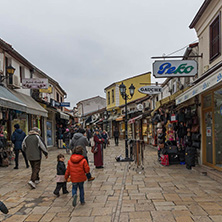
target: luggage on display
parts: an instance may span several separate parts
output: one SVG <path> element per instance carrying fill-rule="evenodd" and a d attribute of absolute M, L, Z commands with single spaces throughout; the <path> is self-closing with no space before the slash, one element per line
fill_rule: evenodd
<path fill-rule="evenodd" d="M 161 164 L 165 166 L 168 166 L 169 164 L 169 156 L 167 155 L 161 155 Z"/>
<path fill-rule="evenodd" d="M 170 146 L 168 145 L 167 147 L 166 145 L 166 149 L 168 154 L 178 154 L 178 150 L 177 146 L 174 145 Z"/>
<path fill-rule="evenodd" d="M 187 167 L 187 169 L 190 169 L 195 166 L 195 162 L 196 148 L 192 147 L 187 147 L 185 153 L 185 160 Z"/>
<path fill-rule="evenodd" d="M 180 157 L 176 154 L 168 154 L 169 158 L 169 163 L 170 165 L 175 164 L 179 164 L 180 163 L 179 158 Z"/>

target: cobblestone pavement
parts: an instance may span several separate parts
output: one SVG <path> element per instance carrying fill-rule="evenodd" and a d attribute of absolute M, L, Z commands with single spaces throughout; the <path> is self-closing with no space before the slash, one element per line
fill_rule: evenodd
<path fill-rule="evenodd" d="M 157 163 L 156 151 L 150 147 L 146 147 L 145 152 L 145 167 L 144 171 L 136 170 L 132 163 L 117 163 L 114 157 L 122 153 L 124 157 L 124 144 L 122 140 L 120 146 L 116 147 L 111 140 L 111 146 L 104 151 L 105 161 L 105 169 L 94 169 L 92 154 L 89 153 L 90 164 L 92 175 L 97 178 L 91 182 L 85 182 L 85 205 L 78 204 L 74 209 L 72 206 L 71 183 L 68 183 L 69 194 L 61 195 L 57 198 L 52 193 L 55 188 L 56 160 L 57 153 L 65 153 L 65 150 L 51 149 L 47 160 L 43 158 L 42 169 L 40 173 L 41 183 L 37 185 L 37 189 L 31 190 L 27 183 L 30 177 L 30 169 L 26 169 L 22 157 L 20 160 L 20 169 L 14 170 L 12 165 L 6 168 L 0 168 L 0 200 L 4 202 L 9 209 L 9 215 L 0 214 L 0 221 L 13 222 L 27 221 L 56 222 L 85 222 L 120 221 L 141 222 L 145 221 L 166 222 L 176 221 L 181 222 L 197 221 L 204 222 L 213 221 L 222 222 L 222 185 L 206 176 L 202 175 L 195 170 L 188 171 L 183 165 L 173 165 L 168 167 L 164 167 Z M 65 154 L 67 162 L 69 156 Z"/>

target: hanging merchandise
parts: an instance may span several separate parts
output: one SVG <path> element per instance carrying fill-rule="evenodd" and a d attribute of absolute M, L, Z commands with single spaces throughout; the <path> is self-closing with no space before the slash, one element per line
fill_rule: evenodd
<path fill-rule="evenodd" d="M 176 115 L 175 114 L 171 114 L 171 119 L 170 119 L 172 123 L 177 122 L 176 117 Z"/>
<path fill-rule="evenodd" d="M 173 126 L 173 124 L 168 121 L 166 125 L 166 141 L 174 141 L 175 139 L 175 132 Z"/>

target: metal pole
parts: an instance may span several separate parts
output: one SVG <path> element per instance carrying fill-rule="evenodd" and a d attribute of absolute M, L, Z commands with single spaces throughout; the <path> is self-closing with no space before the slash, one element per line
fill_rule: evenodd
<path fill-rule="evenodd" d="M 127 117 L 127 95 L 125 95 L 125 158 L 128 159 L 128 132 Z"/>

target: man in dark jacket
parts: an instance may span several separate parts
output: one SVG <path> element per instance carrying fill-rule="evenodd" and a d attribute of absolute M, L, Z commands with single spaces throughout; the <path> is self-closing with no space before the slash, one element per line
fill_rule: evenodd
<path fill-rule="evenodd" d="M 118 128 L 115 128 L 113 135 L 114 134 L 115 145 L 118 146 L 119 135 L 119 131 Z"/>
<path fill-rule="evenodd" d="M 89 145 L 88 140 L 85 135 L 84 135 L 86 131 L 85 130 L 80 128 L 79 131 L 80 132 L 75 133 L 70 143 L 70 149 L 72 149 L 72 150 L 77 146 L 82 146 L 83 150 L 83 154 L 82 154 L 85 158 L 87 161 L 88 164 L 87 150 L 86 147 L 87 146 Z M 92 177 L 90 172 L 86 174 L 88 181 L 91 181 L 95 179 L 95 177 Z"/>
<path fill-rule="evenodd" d="M 41 132 L 37 127 L 34 127 L 29 133 L 29 135 L 25 137 L 22 143 L 22 148 L 23 150 L 26 154 L 27 158 L 29 161 L 32 168 L 32 172 L 31 179 L 28 183 L 31 187 L 31 188 L 35 189 L 36 188 L 35 184 L 38 184 L 40 181 L 39 175 L 41 163 L 42 151 L 45 156 L 47 160 L 48 156 L 48 153 L 47 148 L 45 144 L 42 140 L 40 136 Z"/>
<path fill-rule="evenodd" d="M 20 128 L 19 124 L 15 124 L 14 126 L 15 130 L 11 136 L 11 140 L 14 145 L 15 161 L 15 165 L 14 169 L 18 169 L 19 153 L 21 151 L 24 158 L 26 164 L 26 168 L 30 167 L 29 166 L 26 156 L 25 152 L 22 149 L 22 143 L 23 139 L 27 136 L 26 135 Z"/>

